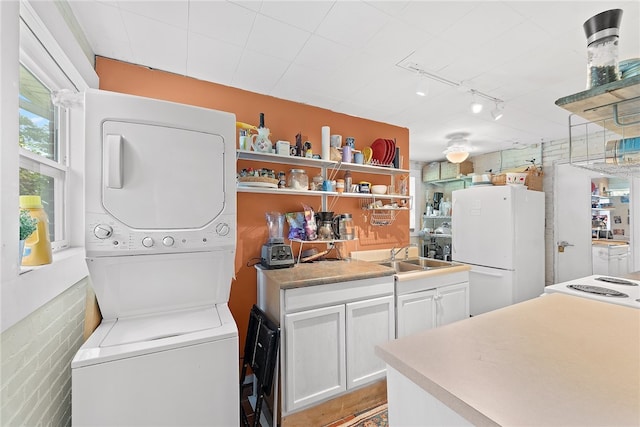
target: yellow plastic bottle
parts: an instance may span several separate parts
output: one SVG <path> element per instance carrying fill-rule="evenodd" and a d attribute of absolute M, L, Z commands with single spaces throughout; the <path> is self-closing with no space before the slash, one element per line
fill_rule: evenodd
<path fill-rule="evenodd" d="M 20 208 L 28 210 L 30 215 L 38 220 L 37 227 L 35 231 L 25 240 L 25 255 L 22 260 L 22 266 L 35 266 L 49 264 L 52 262 L 52 253 L 49 235 L 49 223 L 47 215 L 43 208 L 40 196 L 28 195 L 20 196 Z"/>

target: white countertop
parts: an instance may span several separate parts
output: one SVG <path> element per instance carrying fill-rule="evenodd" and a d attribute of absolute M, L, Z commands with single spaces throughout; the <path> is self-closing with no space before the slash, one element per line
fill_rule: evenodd
<path fill-rule="evenodd" d="M 387 343 L 376 348 L 376 353 L 387 363 L 475 425 L 483 424 L 553 426 L 605 426 L 640 425 L 640 310 L 561 294 L 551 294 Z"/>

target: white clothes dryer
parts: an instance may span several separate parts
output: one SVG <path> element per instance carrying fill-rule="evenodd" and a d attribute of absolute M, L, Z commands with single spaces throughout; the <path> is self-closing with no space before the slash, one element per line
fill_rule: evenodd
<path fill-rule="evenodd" d="M 227 305 L 233 273 L 236 241 L 235 116 L 228 113 L 116 93 L 88 90 L 85 94 L 86 170 L 85 189 L 85 238 L 88 268 L 103 318 L 102 322 L 77 353 L 72 362 L 72 424 L 78 426 L 239 426 L 239 356 L 237 327 Z"/>

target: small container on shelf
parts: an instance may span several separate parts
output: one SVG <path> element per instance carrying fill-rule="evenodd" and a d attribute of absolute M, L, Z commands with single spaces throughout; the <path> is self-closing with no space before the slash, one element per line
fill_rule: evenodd
<path fill-rule="evenodd" d="M 288 181 L 288 187 L 294 190 L 304 191 L 309 189 L 309 180 L 305 170 L 303 169 L 291 169 L 289 174 Z"/>

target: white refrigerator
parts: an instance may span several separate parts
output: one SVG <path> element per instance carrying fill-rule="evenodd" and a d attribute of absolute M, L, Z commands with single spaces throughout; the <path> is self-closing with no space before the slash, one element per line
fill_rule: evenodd
<path fill-rule="evenodd" d="M 545 221 L 544 192 L 526 190 L 524 186 L 508 185 L 504 186 L 480 186 L 452 192 L 452 260 L 471 265 L 470 279 L 470 315 L 477 315 L 539 296 L 544 292 L 545 275 L 544 258 Z"/>

